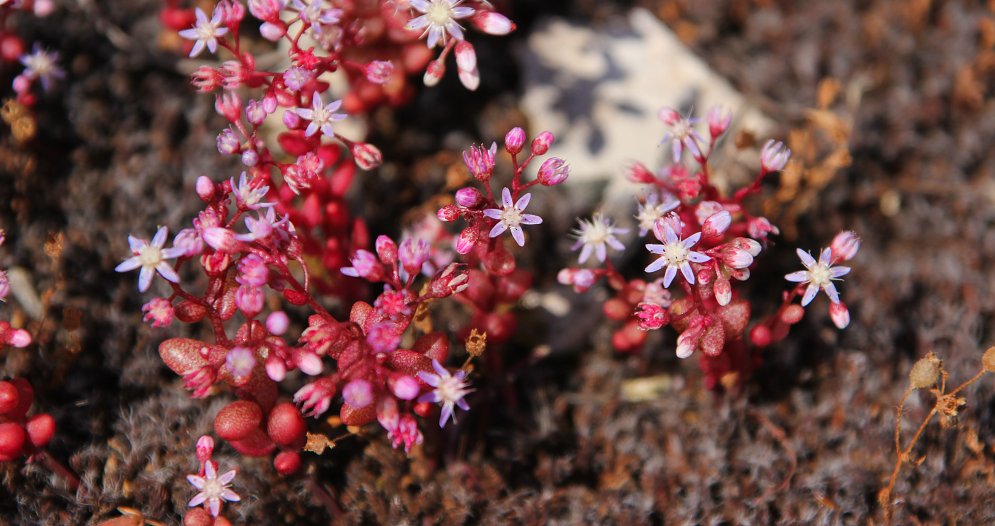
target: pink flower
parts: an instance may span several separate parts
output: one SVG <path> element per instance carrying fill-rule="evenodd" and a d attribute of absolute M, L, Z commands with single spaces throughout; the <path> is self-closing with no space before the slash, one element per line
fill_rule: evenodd
<path fill-rule="evenodd" d="M 384 404 L 385 407 L 378 411 L 378 420 L 381 425 L 387 432 L 387 437 L 391 442 L 394 448 L 403 445 L 406 453 L 410 453 L 412 446 L 423 443 L 423 436 L 419 429 L 413 416 L 409 414 L 399 415 L 397 411 L 396 403 L 392 398 L 388 398 Z"/>
<path fill-rule="evenodd" d="M 393 63 L 389 61 L 376 60 L 370 62 L 365 66 L 364 71 L 367 80 L 372 83 L 381 85 L 385 84 L 389 81 L 394 69 Z"/>
<path fill-rule="evenodd" d="M 342 106 L 342 100 L 334 100 L 324 105 L 317 91 L 312 97 L 312 106 L 310 109 L 304 108 L 298 108 L 294 110 L 297 115 L 310 122 L 305 131 L 305 135 L 309 137 L 313 136 L 320 129 L 322 134 L 330 138 L 334 138 L 335 134 L 331 123 L 347 118 L 345 114 L 335 112 Z"/>
<path fill-rule="evenodd" d="M 638 325 L 641 330 L 656 330 L 666 325 L 669 321 L 669 316 L 666 310 L 662 306 L 652 303 L 640 303 L 637 307 L 635 314 L 639 320 Z"/>
<path fill-rule="evenodd" d="M 766 172 L 770 172 L 779 171 L 783 169 L 791 155 L 791 151 L 783 143 L 775 141 L 771 139 L 766 142 L 761 152 L 761 167 Z"/>
<path fill-rule="evenodd" d="M 314 75 L 311 71 L 300 67 L 292 67 L 283 73 L 284 84 L 292 91 L 300 91 L 307 83 L 313 79 Z"/>
<path fill-rule="evenodd" d="M 652 229 L 658 220 L 666 216 L 667 213 L 677 208 L 681 203 L 677 198 L 668 192 L 663 193 L 663 201 L 661 202 L 658 194 L 655 191 L 646 198 L 645 202 L 638 204 L 637 213 L 635 217 L 639 224 L 639 235 L 644 236 Z"/>
<path fill-rule="evenodd" d="M 480 181 L 486 181 L 492 174 L 495 164 L 495 158 L 497 147 L 496 143 L 493 143 L 488 149 L 484 149 L 483 145 L 478 146 L 472 145 L 463 152 L 463 160 L 473 176 Z"/>
<path fill-rule="evenodd" d="M 216 470 L 215 463 L 210 460 L 203 462 L 204 476 L 194 475 L 187 475 L 187 481 L 199 491 L 188 503 L 188 507 L 196 507 L 206 503 L 206 507 L 210 512 L 212 516 L 217 517 L 220 513 L 222 501 L 237 502 L 241 499 L 229 486 L 237 474 L 237 470 L 230 470 L 219 477 Z"/>
<path fill-rule="evenodd" d="M 807 283 L 808 285 L 801 301 L 801 307 L 807 306 L 814 298 L 821 288 L 834 304 L 840 302 L 839 295 L 833 281 L 839 279 L 850 272 L 851 268 L 843 266 L 832 266 L 832 250 L 824 247 L 817 262 L 809 253 L 800 249 L 796 251 L 806 270 L 798 271 L 786 275 L 785 279 L 791 282 L 802 283 Z"/>
<path fill-rule="evenodd" d="M 608 247 L 621 251 L 625 249 L 624 245 L 616 238 L 616 234 L 626 234 L 629 230 L 616 227 L 611 219 L 605 219 L 602 213 L 598 212 L 589 220 L 580 219 L 578 228 L 573 232 L 577 239 L 571 250 L 581 249 L 578 263 L 582 264 L 587 261 L 593 252 L 599 261 L 605 263 Z"/>
<path fill-rule="evenodd" d="M 272 207 L 275 203 L 263 202 L 269 190 L 268 186 L 260 183 L 261 179 L 248 179 L 246 172 L 242 171 L 237 184 L 234 178 L 230 179 L 231 192 L 238 207 L 249 210 L 257 210 L 260 208 Z"/>
<path fill-rule="evenodd" d="M 146 292 L 150 286 L 153 277 L 157 272 L 165 279 L 174 283 L 179 283 L 179 278 L 174 269 L 164 260 L 179 257 L 184 254 L 185 248 L 175 247 L 163 250 L 168 234 L 168 227 L 160 227 L 150 243 L 144 240 L 129 236 L 129 243 L 133 256 L 125 260 L 114 269 L 118 272 L 126 272 L 141 268 L 138 285 L 139 291 Z"/>
<path fill-rule="evenodd" d="M 659 144 L 670 143 L 672 151 L 674 164 L 680 162 L 683 150 L 687 149 L 696 159 L 701 158 L 700 144 L 706 142 L 693 127 L 701 119 L 688 117 L 683 117 L 675 110 L 671 108 L 662 108 L 659 113 L 660 119 L 670 127 Z"/>
<path fill-rule="evenodd" d="M 326 378 L 322 378 L 304 386 L 294 394 L 293 401 L 300 406 L 303 415 L 307 416 L 311 416 L 316 418 L 329 409 L 335 390 L 335 386 Z"/>
<path fill-rule="evenodd" d="M 714 106 L 706 113 L 706 118 L 709 128 L 709 133 L 713 139 L 718 137 L 726 131 L 731 123 L 733 115 L 731 111 L 726 111 L 720 106 Z"/>
<path fill-rule="evenodd" d="M 474 14 L 474 8 L 459 6 L 464 0 L 409 0 L 409 5 L 422 14 L 412 19 L 405 25 L 405 29 L 414 31 L 424 29 L 421 37 L 428 36 L 427 42 L 428 48 L 433 48 L 439 43 L 446 44 L 447 35 L 459 40 L 463 40 L 463 30 L 456 20 L 468 17 Z"/>
<path fill-rule="evenodd" d="M 379 281 L 383 276 L 384 271 L 383 267 L 375 255 L 368 251 L 363 249 L 359 249 L 353 255 L 351 259 L 352 267 L 344 267 L 340 269 L 341 273 L 348 276 L 363 278 L 373 282 Z"/>
<path fill-rule="evenodd" d="M 256 364 L 256 360 L 255 355 L 252 350 L 244 347 L 233 347 L 226 355 L 225 368 L 237 379 L 244 379 L 249 377 Z"/>
<path fill-rule="evenodd" d="M 367 380 L 361 379 L 356 379 L 347 383 L 342 391 L 342 395 L 345 402 L 350 406 L 357 409 L 365 408 L 374 402 L 374 395 L 371 384 Z"/>
<path fill-rule="evenodd" d="M 700 232 L 696 233 L 684 240 L 680 239 L 672 226 L 661 220 L 663 236 L 661 240 L 664 244 L 645 244 L 646 248 L 652 253 L 660 255 L 658 259 L 645 268 L 645 272 L 652 273 L 666 267 L 663 283 L 664 287 L 669 287 L 679 269 L 689 284 L 695 284 L 695 276 L 690 265 L 691 262 L 700 263 L 710 260 L 710 257 L 702 253 L 690 250 L 698 241 L 701 236 Z"/>
<path fill-rule="evenodd" d="M 171 301 L 165 298 L 154 298 L 142 307 L 142 311 L 146 314 L 143 318 L 144 321 L 150 323 L 152 327 L 158 328 L 167 327 L 173 322 L 174 312 Z"/>
<path fill-rule="evenodd" d="M 465 371 L 459 370 L 453 375 L 437 361 L 433 359 L 432 364 L 436 374 L 419 371 L 417 377 L 435 389 L 419 397 L 418 402 L 440 403 L 442 407 L 439 423 L 439 427 L 443 427 L 451 417 L 455 423 L 454 407 L 458 406 L 465 411 L 469 411 L 469 406 L 465 400 L 466 396 L 475 390 L 468 388 L 468 383 L 464 381 Z"/>
<path fill-rule="evenodd" d="M 25 69 L 22 75 L 26 78 L 32 80 L 36 79 L 40 81 L 44 90 L 47 91 L 51 88 L 52 79 L 62 79 L 65 75 L 64 71 L 57 65 L 58 57 L 58 53 L 45 51 L 36 43 L 32 52 L 22 55 L 19 59 Z"/>
<path fill-rule="evenodd" d="M 521 225 L 534 225 L 542 223 L 542 218 L 536 215 L 522 213 L 527 206 L 531 198 L 531 194 L 527 193 L 521 196 L 518 201 L 513 203 L 511 193 L 508 188 L 503 188 L 502 193 L 502 209 L 484 209 L 483 214 L 492 219 L 498 220 L 497 224 L 489 231 L 489 237 L 496 237 L 509 229 L 515 241 L 519 246 L 524 246 L 525 240 Z"/>
<path fill-rule="evenodd" d="M 429 243 L 421 239 L 415 240 L 408 238 L 401 242 L 399 249 L 399 260 L 404 270 L 408 275 L 413 276 L 419 273 L 430 255 L 430 247 Z"/>
<path fill-rule="evenodd" d="M 212 53 L 217 52 L 218 41 L 217 39 L 227 33 L 228 29 L 220 26 L 222 25 L 223 10 L 216 8 L 210 21 L 202 9 L 196 7 L 196 23 L 192 28 L 180 31 L 178 35 L 186 39 L 196 41 L 189 56 L 193 57 L 197 56 L 203 51 L 205 47 Z"/>

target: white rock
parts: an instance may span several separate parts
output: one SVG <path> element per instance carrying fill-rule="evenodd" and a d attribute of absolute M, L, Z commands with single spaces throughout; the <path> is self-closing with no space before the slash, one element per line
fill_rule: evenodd
<path fill-rule="evenodd" d="M 525 61 L 525 92 L 523 103 L 534 131 L 551 130 L 558 139 L 550 153 L 567 159 L 571 167 L 571 183 L 610 180 L 606 200 L 618 204 L 629 203 L 637 188 L 621 175 L 625 166 L 634 159 L 653 169 L 660 167 L 669 156 L 670 149 L 659 145 L 666 128 L 656 115 L 660 107 L 669 106 L 682 110 L 691 106 L 696 116 L 703 117 L 708 108 L 718 104 L 735 112 L 732 131 L 747 129 L 762 137 L 773 125 L 724 79 L 679 41 L 675 35 L 649 12 L 643 9 L 633 9 L 627 20 L 599 29 L 577 25 L 559 18 L 546 19 L 530 36 Z M 707 127 L 702 121 L 700 132 L 707 137 Z"/>

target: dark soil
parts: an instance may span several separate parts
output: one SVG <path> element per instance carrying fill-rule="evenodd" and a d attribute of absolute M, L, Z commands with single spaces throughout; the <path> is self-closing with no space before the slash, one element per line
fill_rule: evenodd
<path fill-rule="evenodd" d="M 704 392 L 696 365 L 672 358 L 673 334 L 657 339 L 644 357 L 617 356 L 609 347 L 607 322 L 584 334 L 577 327 L 595 327 L 596 311 L 565 321 L 523 309 L 529 328 L 503 353 L 518 367 L 504 379 L 489 379 L 472 412 L 406 459 L 373 430 L 319 457 L 306 454 L 306 473 L 282 480 L 266 459 L 243 459 L 221 446 L 219 462 L 241 467 L 236 486 L 244 501 L 225 510 L 244 524 L 410 523 L 711 524 L 878 524 L 884 518 L 876 497 L 894 466 L 894 412 L 914 360 L 932 349 L 943 359 L 955 385 L 977 372 L 982 351 L 995 340 L 995 227 L 995 4 L 919 0 L 814 2 L 645 0 L 695 51 L 788 130 L 803 127 L 822 79 L 835 78 L 855 103 L 828 108 L 853 124 L 848 146 L 853 160 L 791 217 L 785 241 L 765 256 L 794 267 L 793 246 L 818 247 L 844 226 L 858 231 L 865 243 L 843 288 L 854 321 L 843 333 L 832 330 L 820 301 L 788 340 L 768 352 L 764 366 L 739 398 Z M 25 269 L 39 294 L 47 293 L 44 319 L 27 319 L 40 344 L 0 355 L 3 375 L 30 377 L 39 398 L 35 406 L 55 416 L 59 430 L 49 452 L 80 475 L 85 489 L 74 494 L 39 465 L 0 464 L 0 524 L 86 524 L 118 516 L 116 506 L 134 507 L 152 519 L 176 525 L 192 493 L 183 475 L 196 469 L 192 443 L 206 432 L 225 397 L 193 401 L 155 353 L 159 340 L 191 329 L 152 330 L 142 324 L 134 276 L 113 273 L 130 233 L 149 235 L 156 224 L 181 226 L 198 210 L 192 182 L 202 173 L 221 179 L 238 171 L 215 153 L 214 135 L 221 125 L 210 98 L 193 92 L 171 53 L 157 48 L 156 0 L 66 3 L 45 21 L 16 19 L 18 33 L 60 51 L 69 78 L 38 104 L 38 136 L 15 157 L 5 128 L 0 134 L 0 225 L 9 232 L 0 267 Z M 484 86 L 478 94 L 464 94 L 452 80 L 422 94 L 409 109 L 377 113 L 386 131 L 374 137 L 392 163 L 382 181 L 372 174 L 356 195 L 355 208 L 369 213 L 375 232 L 397 230 L 397 220 L 375 204 L 383 196 L 409 207 L 442 188 L 451 151 L 478 137 L 492 137 L 515 121 L 516 51 L 538 15 L 558 12 L 597 24 L 629 7 L 592 1 L 548 3 L 525 1 L 509 6 L 521 29 L 515 39 L 489 39 L 481 48 Z M 897 524 L 995 524 L 995 381 L 987 377 L 964 392 L 968 402 L 954 428 L 929 427 L 916 451 L 923 464 L 903 470 L 895 490 Z M 664 388 L 658 399 L 629 403 L 620 396 L 623 382 L 658 375 Z M 929 408 L 927 394 L 911 397 L 906 437 Z M 783 287 L 777 273 L 754 277 L 752 287 Z M 538 281 L 551 291 L 556 262 L 546 262 Z M 557 349 L 548 355 L 533 352 L 549 335 Z M 517 396 L 515 404 L 503 399 L 507 384 Z M 23 317 L 17 300 L 3 310 Z M 10 74 L 0 75 L 7 98 Z"/>

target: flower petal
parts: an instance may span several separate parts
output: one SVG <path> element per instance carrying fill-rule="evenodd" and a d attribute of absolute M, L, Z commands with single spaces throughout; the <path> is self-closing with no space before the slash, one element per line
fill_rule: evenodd
<path fill-rule="evenodd" d="M 513 206 L 513 202 L 510 190 L 506 187 L 502 189 L 502 202 L 503 208 L 510 208 Z"/>
<path fill-rule="evenodd" d="M 806 268 L 810 268 L 816 264 L 815 259 L 807 252 L 799 248 L 795 251 Z"/>
<path fill-rule="evenodd" d="M 801 306 L 804 307 L 808 305 L 815 297 L 819 289 L 817 285 L 810 283 L 807 288 L 801 301 Z"/>
<path fill-rule="evenodd" d="M 809 281 L 809 273 L 806 271 L 797 271 L 785 275 L 785 279 L 788 281 L 800 283 Z"/>

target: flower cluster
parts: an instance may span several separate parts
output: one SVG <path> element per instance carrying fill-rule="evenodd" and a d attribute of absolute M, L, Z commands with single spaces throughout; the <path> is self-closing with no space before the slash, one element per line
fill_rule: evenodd
<path fill-rule="evenodd" d="M 719 139 L 727 132 L 732 115 L 715 107 L 706 116 L 708 140 L 699 129 L 700 119 L 680 115 L 677 111 L 666 107 L 659 114 L 667 129 L 663 142 L 669 149 L 673 161 L 656 174 L 637 162 L 628 169 L 630 179 L 646 187 L 645 193 L 637 198 L 636 220 L 640 237 L 653 236 L 644 244 L 652 259 L 644 270 L 646 276 L 632 279 L 623 276 L 608 257 L 609 248 L 620 251 L 625 248 L 619 236 L 628 233 L 598 212 L 593 218 L 580 220 L 573 249 L 580 249 L 579 264 L 585 264 L 593 253 L 600 264 L 597 268 L 571 267 L 560 271 L 559 280 L 582 293 L 603 278 L 616 294 L 604 304 L 605 315 L 624 323 L 613 335 L 613 344 L 620 352 L 641 349 L 648 331 L 670 326 L 678 332 L 676 355 L 686 359 L 698 351 L 709 389 L 741 382 L 759 362 L 759 350 L 786 337 L 789 327 L 797 322 L 820 289 L 830 298 L 830 318 L 842 330 L 849 322 L 849 314 L 834 284 L 851 269 L 837 264 L 855 257 L 860 243 L 854 232 L 843 232 L 816 258 L 798 249 L 805 270 L 786 275 L 787 281 L 798 284 L 783 294 L 781 308 L 756 323 L 747 332 L 752 307 L 737 291 L 737 284 L 749 280 L 751 270 L 767 241 L 779 231 L 765 217 L 752 216 L 744 205 L 745 198 L 760 191 L 765 176 L 785 168 L 791 153 L 783 144 L 770 141 L 761 150 L 759 171 L 753 182 L 726 197 L 711 183 L 709 159 Z M 689 157 L 698 167 L 683 161 Z M 800 295 L 801 305 L 792 303 Z"/>
<path fill-rule="evenodd" d="M 207 322 L 215 333 L 213 342 L 174 337 L 160 344 L 160 354 L 167 365 L 182 377 L 195 398 L 209 396 L 218 385 L 228 385 L 238 397 L 217 415 L 214 432 L 246 456 L 265 456 L 280 450 L 273 463 L 282 474 L 294 471 L 300 463 L 297 453 L 303 445 L 306 428 L 302 414 L 316 417 L 327 411 L 337 397 L 342 396 L 341 419 L 346 425 L 362 425 L 378 419 L 394 442 L 408 449 L 421 439 L 410 410 L 424 417 L 437 402 L 442 408 L 442 425 L 453 415 L 453 407 L 468 408 L 464 397 L 471 392 L 462 371 L 450 375 L 442 366 L 450 349 L 446 334 L 435 332 L 422 335 L 406 347 L 403 340 L 417 313 L 431 302 L 466 291 L 469 277 L 465 265 L 454 263 L 435 268 L 429 243 L 409 236 L 398 245 L 386 235 L 376 239 L 375 253 L 360 248 L 351 255 L 351 266 L 340 269 L 344 280 L 359 278 L 382 285 L 383 291 L 372 304 L 360 301 L 353 304 L 346 322 L 335 319 L 315 298 L 315 290 L 304 257 L 302 238 L 287 216 L 277 213 L 274 203 L 263 200 L 269 194 L 264 179 L 243 175 L 217 184 L 202 176 L 195 186 L 206 208 L 170 241 L 167 227 L 160 227 L 151 241 L 129 237 L 131 255 L 116 268 L 120 272 L 140 270 L 138 289 L 148 291 L 158 275 L 172 292 L 150 300 L 143 308 L 145 319 L 155 327 L 168 327 L 175 319 L 185 323 Z M 284 310 L 265 310 L 280 297 L 291 305 L 307 306 L 313 313 L 297 344 L 285 340 L 291 322 Z M 293 396 L 300 409 L 288 402 L 279 402 L 277 385 L 295 370 L 316 378 Z M 207 284 L 197 293 L 180 278 L 180 270 L 191 263 L 204 273 Z M 326 372 L 326 361 L 336 362 L 332 373 Z"/>
<path fill-rule="evenodd" d="M 473 317 L 465 331 L 476 329 L 486 333 L 492 343 L 501 343 L 507 340 L 514 330 L 514 317 L 504 306 L 512 304 L 531 286 L 532 276 L 528 271 L 517 268 L 516 261 L 502 240 L 508 237 L 520 248 L 526 245 L 525 227 L 541 224 L 541 216 L 525 212 L 533 195 L 525 190 L 538 186 L 557 186 L 569 177 L 569 167 L 563 159 L 551 156 L 539 166 L 533 179 L 525 182 L 526 170 L 537 157 L 545 155 L 555 139 L 551 132 L 542 132 L 532 140 L 527 151 L 525 131 L 516 127 L 509 131 L 504 138 L 504 151 L 510 156 L 513 169 L 509 184 L 502 186 L 497 198 L 492 183 L 496 164 L 497 144 L 473 146 L 463 152 L 463 160 L 472 178 L 480 186 L 466 186 L 455 191 L 454 202 L 438 210 L 437 217 L 444 222 L 453 222 L 461 218 L 466 224 L 455 238 L 454 248 L 465 260 L 470 268 L 468 291 L 459 298 L 472 308 Z"/>
<path fill-rule="evenodd" d="M 446 55 L 454 49 L 461 79 L 470 88 L 479 82 L 473 46 L 465 41 L 458 21 L 468 21 L 482 31 L 500 35 L 511 31 L 515 26 L 486 2 L 428 1 L 399 5 L 392 2 L 363 2 L 333 5 L 325 0 L 253 0 L 244 5 L 237 0 L 221 0 L 209 14 L 199 8 L 185 9 L 169 1 L 160 18 L 188 43 L 190 56 L 203 58 L 205 52 L 231 55 L 219 65 L 203 65 L 193 74 L 192 82 L 201 92 L 218 92 L 216 110 L 231 124 L 217 136 L 217 148 L 222 155 L 238 156 L 251 179 L 258 179 L 270 190 L 252 199 L 270 198 L 298 228 L 306 255 L 329 269 L 343 267 L 350 253 L 370 242 L 364 221 L 351 216 L 344 198 L 358 169 L 371 170 L 382 164 L 382 154 L 376 146 L 340 135 L 337 124 L 348 116 L 362 113 L 386 101 L 397 106 L 409 99 L 414 90 L 407 83 L 407 75 L 427 68 L 426 81 L 441 76 Z M 258 68 L 241 31 L 251 16 L 259 22 L 259 35 L 271 41 L 285 43 L 289 60 L 284 70 L 269 71 Z M 316 285 L 322 292 L 355 298 L 354 284 L 333 273 L 316 273 Z M 348 89 L 342 98 L 333 98 L 326 73 L 343 72 L 348 80 Z M 260 129 L 266 122 L 279 125 L 278 149 L 264 141 Z M 430 64 L 432 49 L 438 42 L 443 45 L 442 54 Z M 429 40 L 428 47 L 418 41 L 423 32 Z M 254 95 L 244 100 L 245 91 Z"/>
<path fill-rule="evenodd" d="M 17 10 L 39 17 L 49 16 L 55 9 L 54 0 L 35 0 L 31 2 L 7 1 L 0 1 L 0 64 L 11 62 L 19 63 L 23 70 L 14 78 L 12 86 L 17 96 L 17 102 L 28 107 L 33 106 L 37 100 L 35 86 L 40 84 L 44 91 L 50 91 L 55 81 L 65 78 L 65 73 L 59 65 L 58 53 L 45 50 L 38 42 L 33 45 L 31 51 L 27 51 L 24 41 L 14 33 L 5 31 L 6 21 L 12 17 Z"/>

